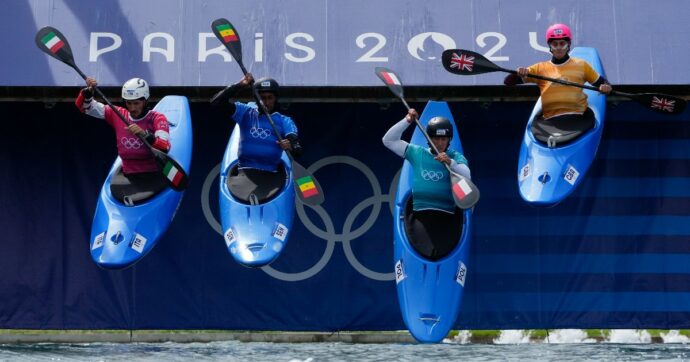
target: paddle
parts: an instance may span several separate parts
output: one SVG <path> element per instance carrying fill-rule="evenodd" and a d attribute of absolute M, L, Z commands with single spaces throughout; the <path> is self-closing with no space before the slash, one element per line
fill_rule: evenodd
<path fill-rule="evenodd" d="M 66 38 L 61 32 L 54 28 L 48 26 L 39 30 L 35 38 L 36 45 L 43 51 L 71 67 L 86 81 L 87 77 L 75 64 L 70 46 Z M 176 191 L 181 191 L 185 190 L 188 184 L 188 177 L 185 171 L 175 160 L 165 153 L 152 147 L 151 144 L 142 136 L 136 135 L 150 150 L 153 154 L 157 163 L 169 186 Z M 131 123 L 122 116 L 113 105 L 97 87 L 94 87 L 95 90 L 110 107 L 128 127 Z"/>
<path fill-rule="evenodd" d="M 517 75 L 517 71 L 504 68 L 497 65 L 490 61 L 480 54 L 468 50 L 458 49 L 448 49 L 443 52 L 442 57 L 442 63 L 445 69 L 453 74 L 466 75 L 474 75 L 497 71 L 505 72 Z M 669 95 L 657 93 L 641 93 L 635 94 L 622 92 L 613 90 L 609 94 L 623 96 L 631 99 L 652 110 L 666 114 L 681 114 L 686 107 L 687 101 L 681 98 Z M 565 85 L 586 89 L 598 91 L 598 88 L 592 86 L 580 84 L 558 79 L 530 74 L 527 77 L 549 81 Z"/>
<path fill-rule="evenodd" d="M 324 199 L 323 191 L 320 185 L 313 175 L 309 172 L 293 158 L 290 152 L 286 152 L 292 164 L 292 171 L 296 192 L 300 200 L 307 205 L 315 206 L 323 203 Z M 248 73 L 242 61 L 242 56 L 241 41 L 238 33 L 232 24 L 227 20 L 223 18 L 219 18 L 212 22 L 211 26 L 214 33 L 218 39 L 226 48 L 237 62 L 245 75 Z M 253 94 L 262 111 L 266 115 L 273 130 L 279 140 L 283 139 L 273 121 L 270 113 L 263 103 L 256 89 L 253 89 Z"/>
<path fill-rule="evenodd" d="M 451 177 L 451 184 L 452 194 L 456 205 L 462 209 L 467 209 L 472 207 L 478 202 L 480 195 L 479 189 L 467 178 L 452 171 L 449 165 L 444 163 L 444 165 L 450 173 Z M 400 99 L 409 111 L 410 107 L 404 98 L 402 84 L 399 77 L 390 69 L 378 66 L 375 70 L 376 75 L 384 82 L 394 95 Z M 440 153 L 434 144 L 424 128 L 415 116 L 415 124 L 427 140 L 430 146 L 432 147 L 436 154 Z"/>

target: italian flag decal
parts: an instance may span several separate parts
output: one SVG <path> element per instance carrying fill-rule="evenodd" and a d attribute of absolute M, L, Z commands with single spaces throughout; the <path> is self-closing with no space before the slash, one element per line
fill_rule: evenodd
<path fill-rule="evenodd" d="M 41 37 L 41 41 L 51 52 L 51 53 L 55 54 L 66 44 L 53 32 L 51 32 L 47 34 L 42 38 Z"/>
<path fill-rule="evenodd" d="M 178 187 L 179 186 L 182 179 L 182 173 L 174 166 L 172 162 L 168 161 L 165 166 L 163 170 L 163 172 L 168 180 L 176 187 Z"/>
<path fill-rule="evenodd" d="M 458 183 L 455 183 L 452 187 L 452 191 L 456 198 L 460 200 L 464 199 L 466 196 L 472 192 L 472 190 L 470 186 L 465 179 L 461 179 Z"/>
<path fill-rule="evenodd" d="M 304 198 L 308 198 L 319 194 L 318 189 L 317 189 L 311 176 L 305 176 L 296 180 L 296 181 L 302 194 Z"/>
<path fill-rule="evenodd" d="M 239 40 L 239 39 L 233 28 L 232 28 L 230 24 L 221 24 L 216 26 L 216 29 L 223 38 L 224 42 L 227 43 Z"/>
<path fill-rule="evenodd" d="M 395 74 L 391 72 L 381 71 L 380 75 L 382 76 L 384 80 L 387 85 L 401 85 L 401 83 Z"/>

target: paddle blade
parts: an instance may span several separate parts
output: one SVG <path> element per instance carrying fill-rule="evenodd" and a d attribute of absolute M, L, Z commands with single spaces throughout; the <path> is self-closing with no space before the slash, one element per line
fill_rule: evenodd
<path fill-rule="evenodd" d="M 687 101 L 681 98 L 665 94 L 651 93 L 644 93 L 640 94 L 636 94 L 630 95 L 631 98 L 641 104 L 655 111 L 666 114 L 679 114 L 683 112 L 687 105 Z"/>
<path fill-rule="evenodd" d="M 378 78 L 382 80 L 385 85 L 398 97 L 402 99 L 403 97 L 403 89 L 402 84 L 399 77 L 391 70 L 387 68 L 383 67 L 376 67 L 375 72 Z"/>
<path fill-rule="evenodd" d="M 454 74 L 465 75 L 474 75 L 497 71 L 507 71 L 507 70 L 498 66 L 490 61 L 480 54 L 472 51 L 460 49 L 448 49 L 443 52 L 442 57 L 442 64 L 447 71 Z"/>
<path fill-rule="evenodd" d="M 61 32 L 54 28 L 49 26 L 46 26 L 38 31 L 35 37 L 35 42 L 39 49 L 40 49 L 49 55 L 73 67 L 75 66 L 72 52 L 69 44 L 65 36 Z"/>
<path fill-rule="evenodd" d="M 165 153 L 155 149 L 152 149 L 157 161 L 166 180 L 171 188 L 177 191 L 182 191 L 186 189 L 188 185 L 188 176 L 181 165 Z"/>
<path fill-rule="evenodd" d="M 220 18 L 213 21 L 211 25 L 213 32 L 220 42 L 224 44 L 233 57 L 238 63 L 242 63 L 242 58 L 241 41 L 238 33 L 235 28 L 227 19 Z"/>
<path fill-rule="evenodd" d="M 451 172 L 451 188 L 455 204 L 462 209 L 467 209 L 473 207 L 478 201 L 480 197 L 479 189 L 468 179 L 460 175 Z"/>
<path fill-rule="evenodd" d="M 313 175 L 308 172 L 305 168 L 295 161 L 293 160 L 292 165 L 292 169 L 296 194 L 303 203 L 308 205 L 315 206 L 322 204 L 324 200 L 324 196 L 323 191 L 320 185 Z"/>

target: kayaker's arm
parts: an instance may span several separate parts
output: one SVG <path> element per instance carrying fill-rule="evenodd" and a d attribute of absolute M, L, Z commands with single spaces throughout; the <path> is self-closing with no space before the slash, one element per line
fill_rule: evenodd
<path fill-rule="evenodd" d="M 293 133 L 289 133 L 285 138 L 290 142 L 291 148 L 290 153 L 291 153 L 293 157 L 298 157 L 302 155 L 303 153 L 303 149 L 301 145 L 300 141 L 297 135 Z"/>
<path fill-rule="evenodd" d="M 471 172 L 469 168 L 466 164 L 462 163 L 459 163 L 452 159 L 451 158 L 451 162 L 450 167 L 452 171 L 465 177 L 471 180 Z"/>
<path fill-rule="evenodd" d="M 211 106 L 218 106 L 223 108 L 227 110 L 230 114 L 234 114 L 236 110 L 235 102 L 230 99 L 241 89 L 246 88 L 250 86 L 254 81 L 253 77 L 251 73 L 247 73 L 240 81 L 234 84 L 228 86 L 222 90 L 216 93 L 210 100 Z"/>
<path fill-rule="evenodd" d="M 384 146 L 391 150 L 397 155 L 403 158 L 407 147 L 409 143 L 401 139 L 403 132 L 412 124 L 405 118 L 404 118 L 389 129 L 382 139 Z"/>
<path fill-rule="evenodd" d="M 504 85 L 509 86 L 514 86 L 520 84 L 524 84 L 523 80 L 519 75 L 511 73 L 504 78 Z"/>

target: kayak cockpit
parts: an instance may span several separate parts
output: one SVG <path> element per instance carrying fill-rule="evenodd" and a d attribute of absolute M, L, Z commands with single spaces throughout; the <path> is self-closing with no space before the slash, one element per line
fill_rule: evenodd
<path fill-rule="evenodd" d="M 228 189 L 234 198 L 239 202 L 244 204 L 253 205 L 263 204 L 270 201 L 275 198 L 286 185 L 288 176 L 285 168 L 281 162 L 275 172 L 266 171 L 255 169 L 239 169 L 237 164 L 232 167 L 227 178 L 226 182 Z"/>

